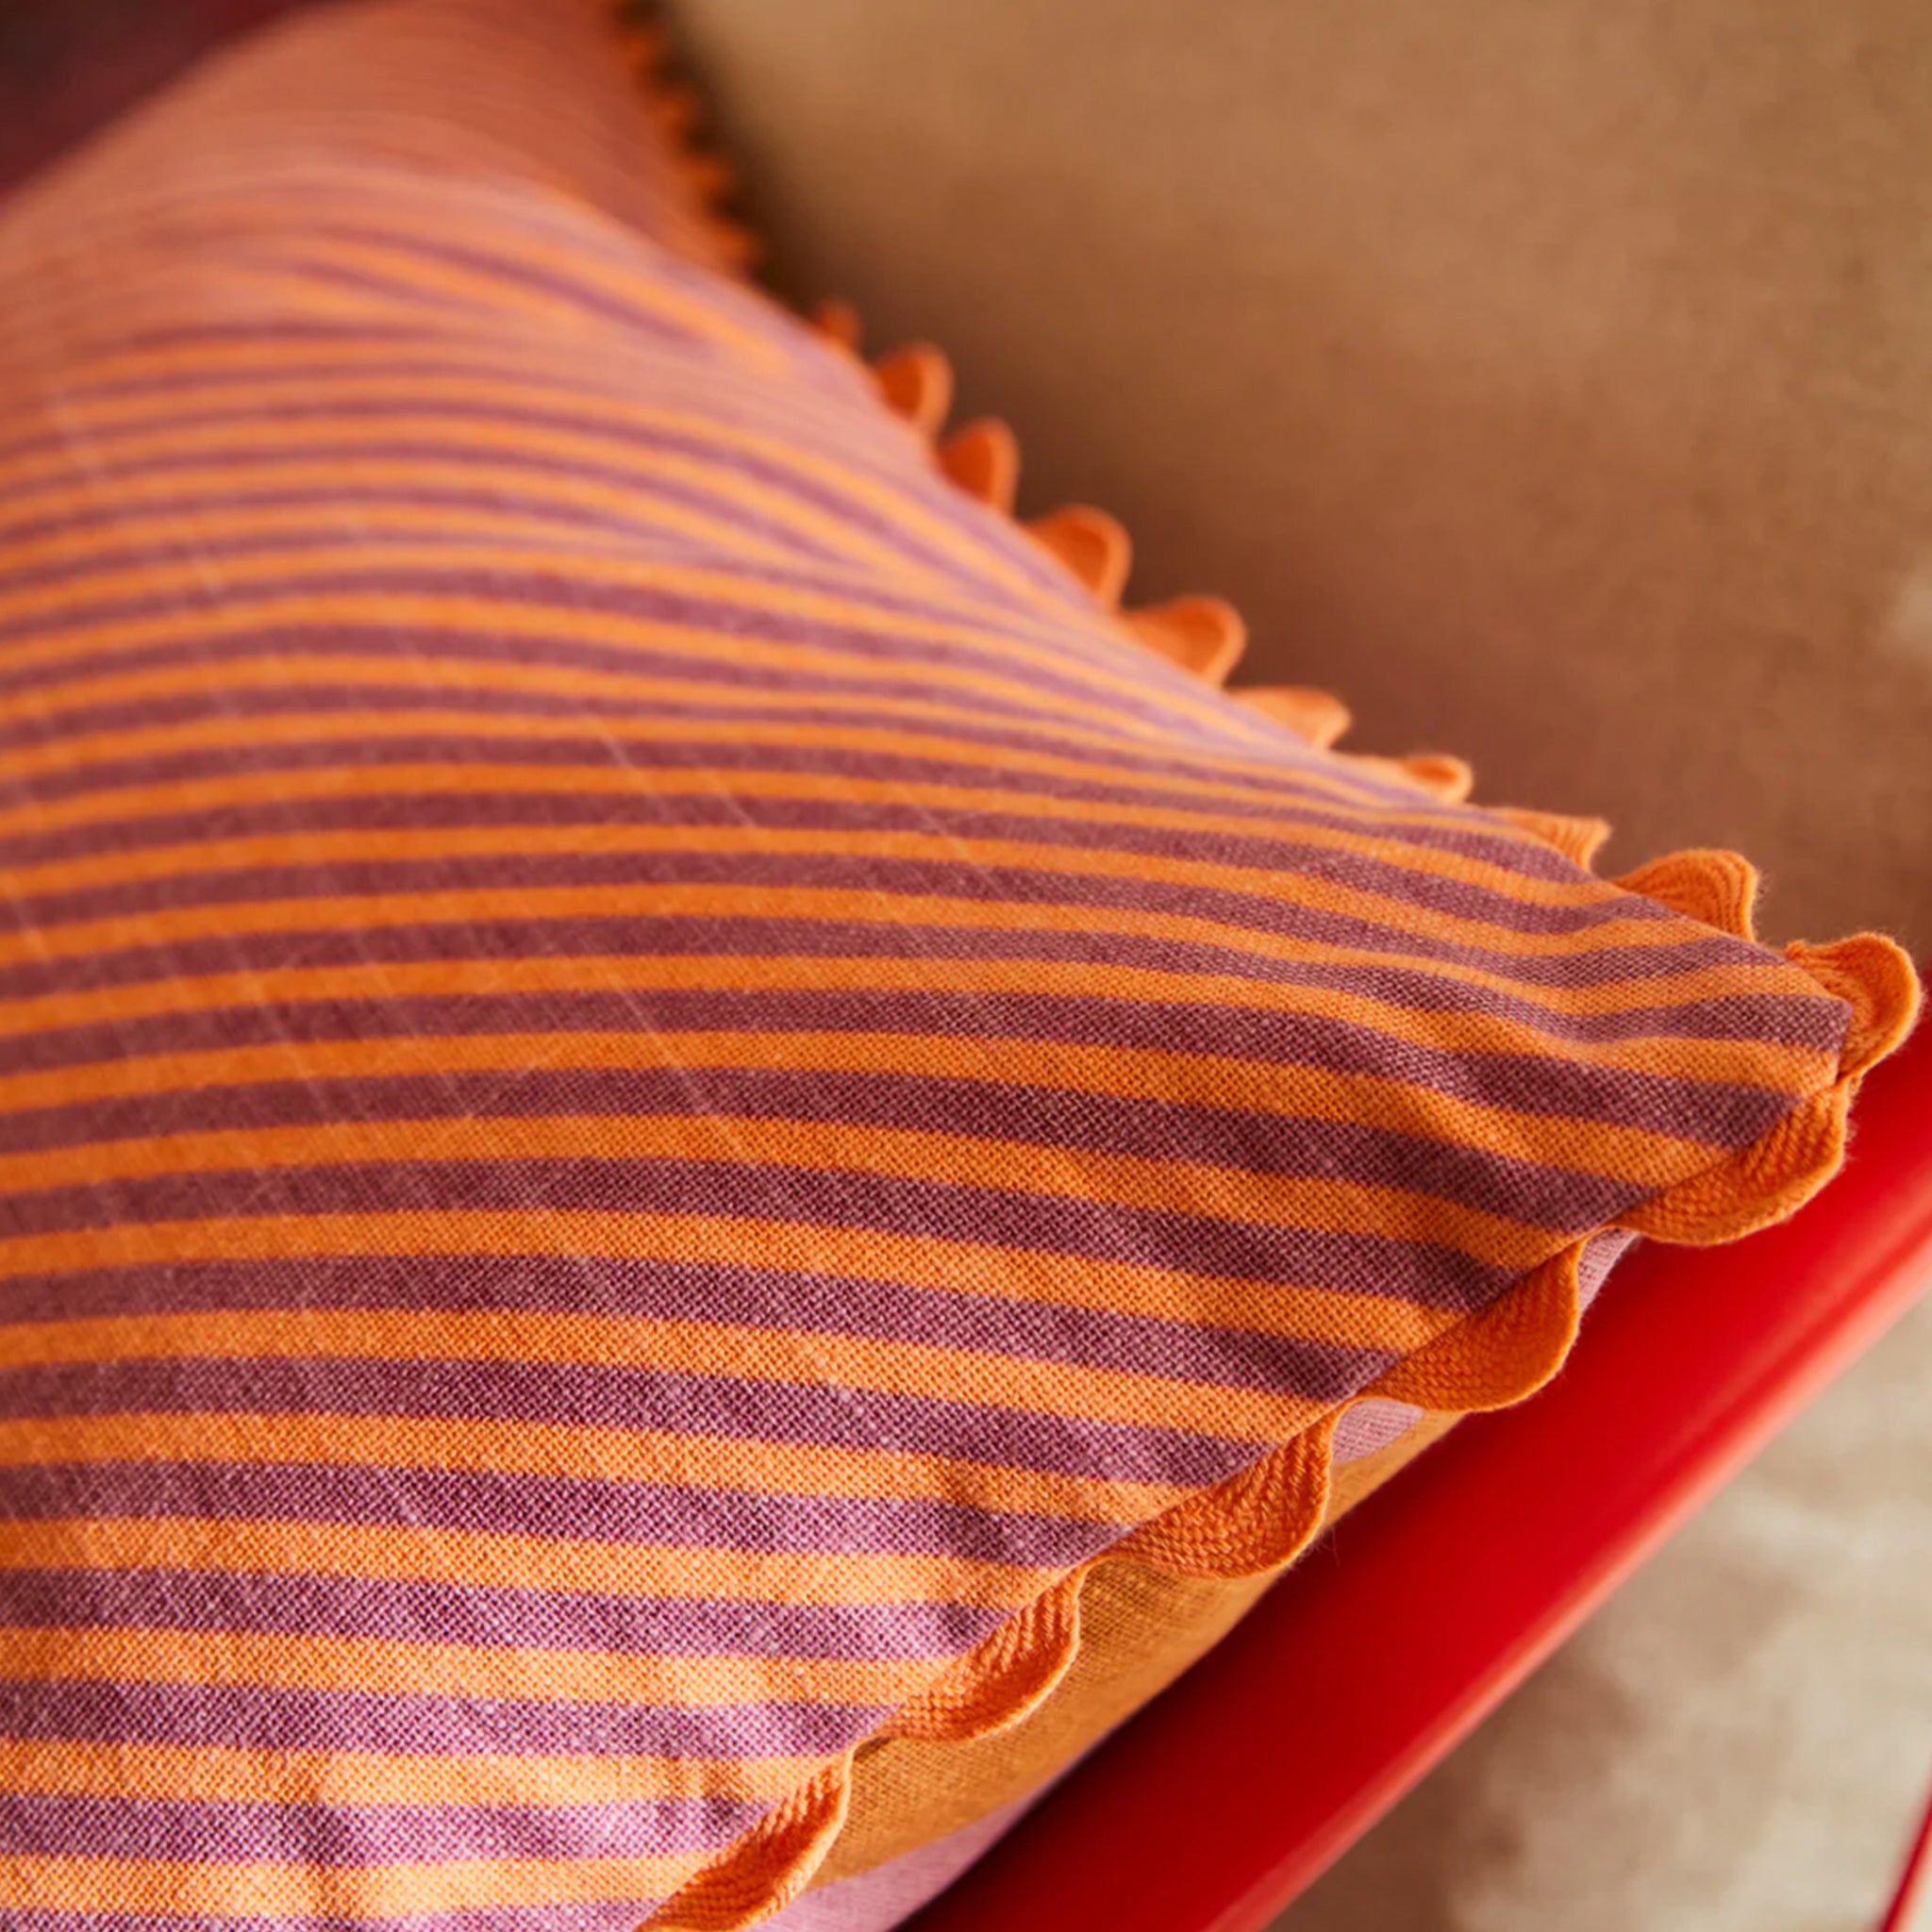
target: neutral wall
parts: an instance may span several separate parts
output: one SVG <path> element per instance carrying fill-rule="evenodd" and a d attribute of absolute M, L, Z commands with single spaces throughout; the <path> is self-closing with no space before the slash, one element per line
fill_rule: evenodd
<path fill-rule="evenodd" d="M 1458 750 L 1476 762 L 1482 797 L 1612 815 L 1612 865 L 1688 842 L 1740 846 L 1774 874 L 1769 927 L 1818 937 L 1875 922 L 1932 947 L 1932 19 L 1911 0 L 683 0 L 675 9 L 791 290 L 856 298 L 877 342 L 929 334 L 952 350 L 968 408 L 1005 413 L 1023 433 L 1032 504 L 1081 496 L 1117 510 L 1139 540 L 1138 594 L 1218 588 L 1242 604 L 1256 631 L 1250 675 L 1331 685 L 1354 703 L 1366 748 Z"/>

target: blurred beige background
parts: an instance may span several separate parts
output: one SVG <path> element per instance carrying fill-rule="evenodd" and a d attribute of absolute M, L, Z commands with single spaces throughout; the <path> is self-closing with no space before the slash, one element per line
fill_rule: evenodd
<path fill-rule="evenodd" d="M 1491 1720 L 1282 1918 L 1275 1932 L 1874 1932 L 1932 1778 L 1932 1455 L 1925 1418 L 1932 1383 L 1932 1302 L 1925 1302 L 1722 1494 Z M 1932 1932 L 1925 1913 L 1908 1932 Z"/>
<path fill-rule="evenodd" d="M 1389 0 L 1362 7 L 1305 0 L 681 0 L 675 11 L 791 291 L 856 299 L 878 345 L 927 334 L 954 354 L 966 409 L 1006 414 L 1023 434 L 1032 507 L 1076 495 L 1122 514 L 1141 547 L 1137 594 L 1212 588 L 1241 605 L 1256 633 L 1248 675 L 1331 685 L 1355 705 L 1367 749 L 1454 749 L 1475 761 L 1484 798 L 1611 815 L 1613 866 L 1687 842 L 1738 845 L 1773 872 L 1768 924 L 1786 936 L 1882 923 L 1932 949 L 1932 19 L 1916 0 Z"/>
<path fill-rule="evenodd" d="M 1351 7 L 1326 0 L 678 0 L 675 11 L 790 293 L 855 299 L 876 346 L 925 335 L 954 355 L 963 411 L 1007 415 L 1027 452 L 1023 508 L 1079 497 L 1115 510 L 1137 536 L 1136 597 L 1216 589 L 1243 607 L 1256 635 L 1244 676 L 1330 685 L 1356 708 L 1359 748 L 1457 750 L 1476 762 L 1479 797 L 1612 816 L 1612 869 L 1680 844 L 1737 845 L 1772 874 L 1765 926 L 1778 937 L 1882 924 L 1932 953 L 1932 15 L 1913 0 L 1394 0 Z M 1842 1382 L 1283 1922 L 1291 1932 L 1847 1932 L 1873 1924 L 1932 1765 L 1932 1307 L 1924 1308 Z"/>

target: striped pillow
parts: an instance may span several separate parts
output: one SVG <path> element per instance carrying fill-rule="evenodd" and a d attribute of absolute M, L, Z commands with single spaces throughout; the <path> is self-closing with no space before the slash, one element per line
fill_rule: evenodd
<path fill-rule="evenodd" d="M 1011 441 L 980 425 L 932 449 L 947 382 L 928 350 L 866 368 L 724 273 L 739 245 L 694 197 L 708 171 L 660 137 L 685 111 L 666 92 L 643 126 L 587 23 L 514 0 L 398 0 L 327 9 L 216 68 L 11 209 L 0 232 L 0 1910 L 8 1932 L 607 1932 L 748 1924 L 805 1886 L 838 1833 L 861 1745 L 974 1737 L 1033 1708 L 1075 1654 L 1082 1577 L 1108 1554 L 1190 1576 L 1242 1577 L 1286 1562 L 1322 1517 L 1337 1422 L 1362 1397 L 1457 1411 L 1513 1399 L 1557 1367 L 1574 1327 L 1579 1257 L 1606 1230 L 1717 1241 L 1785 1214 L 1833 1171 L 1857 1076 L 1905 1028 L 1915 983 L 1883 940 L 1767 952 L 1748 937 L 1749 869 L 1721 854 L 1683 854 L 1614 883 L 1591 874 L 1587 824 L 1464 806 L 1455 762 L 1339 756 L 1326 700 L 1220 691 L 1240 624 L 1212 599 L 1119 614 L 1123 540 L 1093 511 L 1013 524 Z"/>

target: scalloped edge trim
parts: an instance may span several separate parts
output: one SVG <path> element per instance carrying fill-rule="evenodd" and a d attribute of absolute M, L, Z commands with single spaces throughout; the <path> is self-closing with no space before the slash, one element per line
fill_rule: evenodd
<path fill-rule="evenodd" d="M 1612 832 L 1609 823 L 1600 818 L 1569 815 L 1524 808 L 1490 807 L 1491 813 L 1552 848 L 1586 872 L 1593 870 L 1596 858 Z"/>
<path fill-rule="evenodd" d="M 736 1932 L 783 1909 L 805 1890 L 843 1828 L 851 1799 L 851 1754 L 831 1761 L 769 1812 L 718 1861 L 706 1867 L 647 1920 L 640 1932 Z"/>
<path fill-rule="evenodd" d="M 997 418 L 981 418 L 965 424 L 938 447 L 937 458 L 943 474 L 958 488 L 991 509 L 1010 518 L 1015 505 L 1021 457 L 1015 435 L 1008 425 Z"/>
<path fill-rule="evenodd" d="M 1131 570 L 1132 543 L 1126 528 L 1108 513 L 1090 506 L 1066 504 L 1022 525 L 1032 538 L 1051 553 L 1088 592 L 1108 610 L 1117 610 Z"/>
<path fill-rule="evenodd" d="M 728 211 L 725 205 L 740 187 L 740 174 L 730 158 L 699 136 L 707 122 L 703 95 L 695 86 L 668 73 L 675 52 L 655 0 L 598 0 L 636 76 L 646 120 L 662 136 L 661 152 L 682 192 L 691 235 L 710 265 L 741 276 L 763 258 L 761 240 L 757 231 Z"/>
<path fill-rule="evenodd" d="M 1120 622 L 1141 643 L 1208 684 L 1224 685 L 1246 648 L 1246 623 L 1232 605 L 1218 596 L 1189 594 L 1124 613 Z"/>
<path fill-rule="evenodd" d="M 1472 767 L 1465 760 L 1445 753 L 1422 753 L 1394 758 L 1372 754 L 1333 753 L 1357 770 L 1369 772 L 1387 780 L 1410 786 L 1441 803 L 1455 805 L 1466 801 L 1474 789 L 1474 777 Z"/>
<path fill-rule="evenodd" d="M 874 378 L 887 408 L 908 423 L 930 444 L 951 410 L 955 384 L 951 362 L 934 344 L 914 341 L 880 357 L 871 366 Z"/>
<path fill-rule="evenodd" d="M 1829 1181 L 1842 1162 L 1850 1107 L 1865 1073 L 1903 1041 L 1919 1016 L 1922 986 L 1907 955 L 1890 939 L 1865 933 L 1824 944 L 1791 943 L 1785 956 L 1851 1011 L 1831 1084 L 1800 1102 L 1756 1143 L 1674 1185 L 1542 1260 L 1484 1308 L 1468 1315 L 1246 1469 L 1152 1519 L 1047 1587 L 853 1749 L 828 1762 L 650 1916 L 646 1932 L 738 1932 L 784 1908 L 807 1889 L 844 1825 L 856 1755 L 879 1740 L 963 1741 L 1018 1724 L 1054 1692 L 1079 1651 L 1082 1586 L 1095 1566 L 1123 1557 L 1175 1574 L 1234 1580 L 1285 1568 L 1318 1533 L 1329 1505 L 1336 1429 L 1356 1404 L 1379 1397 L 1454 1416 L 1510 1406 L 1542 1387 L 1561 1369 L 1578 1332 L 1580 1267 L 1591 1241 L 1614 1228 L 1694 1246 L 1729 1241 L 1788 1216 Z M 1022 525 L 1134 641 L 1217 685 L 1232 671 L 1247 637 L 1241 614 L 1220 598 L 1191 597 L 1119 612 L 1133 551 L 1128 532 L 1106 511 L 1071 504 Z M 916 341 L 880 358 L 871 368 L 884 403 L 933 445 L 934 465 L 969 496 L 1009 516 L 1021 465 L 1018 440 L 995 418 L 971 422 L 939 446 L 955 389 L 950 362 L 935 345 Z M 1745 858 L 1720 849 L 1667 854 L 1612 882 L 1730 936 L 1751 941 L 1758 874 Z M 674 87 L 653 119 L 682 146 L 698 211 L 723 232 L 724 258 L 735 268 L 750 258 L 741 229 L 714 208 L 734 175 L 692 146 L 696 94 Z M 1325 750 L 1347 731 L 1351 716 L 1340 698 L 1312 688 L 1273 686 L 1232 694 L 1306 742 Z M 1589 872 L 1609 830 L 1605 821 L 1519 808 L 1488 808 L 1487 816 Z M 1395 758 L 1336 754 L 1441 802 L 1461 803 L 1473 787 L 1470 766 L 1444 753 Z M 810 324 L 829 345 L 857 358 L 862 337 L 857 310 L 836 298 L 818 305 Z M 648 98 L 663 87 L 664 36 L 632 13 Z"/>
<path fill-rule="evenodd" d="M 1312 747 L 1324 750 L 1334 745 L 1352 727 L 1353 716 L 1347 706 L 1334 694 L 1314 687 L 1282 686 L 1278 687 L 1250 687 L 1234 694 L 1238 699 L 1274 720 Z"/>
<path fill-rule="evenodd" d="M 1646 896 L 1688 918 L 1740 939 L 1756 941 L 1755 913 L 1761 879 L 1757 869 L 1740 854 L 1720 848 L 1699 848 L 1664 855 L 1619 876 L 1614 882 L 1622 890 Z"/>

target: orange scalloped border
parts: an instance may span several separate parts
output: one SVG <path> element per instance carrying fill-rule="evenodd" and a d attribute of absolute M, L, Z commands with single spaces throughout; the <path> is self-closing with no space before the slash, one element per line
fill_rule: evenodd
<path fill-rule="evenodd" d="M 872 1738 L 823 1768 L 654 1913 L 647 1932 L 738 1932 L 787 1906 L 808 1887 L 844 1824 L 856 1751 L 883 1739 L 966 1741 L 1019 1723 L 1052 1693 L 1079 1650 L 1081 1586 L 1094 1564 L 1123 1557 L 1182 1575 L 1233 1579 L 1284 1567 L 1317 1533 L 1327 1508 L 1336 1427 L 1356 1403 L 1379 1398 L 1457 1415 L 1506 1407 L 1536 1391 L 1560 1369 L 1576 1336 L 1582 1255 L 1600 1228 L 1542 1261 L 1485 1308 L 1469 1315 L 1248 1469 L 1187 1499 L 1056 1581 L 907 1704 Z M 1901 1042 L 1918 1016 L 1921 984 L 1908 958 L 1892 941 L 1867 933 L 1822 945 L 1793 942 L 1786 956 L 1851 1013 L 1835 1076 L 1751 1146 L 1639 1204 L 1609 1225 L 1675 1243 L 1705 1244 L 1733 1240 L 1790 1214 L 1835 1175 L 1843 1158 L 1849 1108 L 1865 1072 Z M 1135 641 L 1218 686 L 1238 661 L 1247 635 L 1240 613 L 1218 597 L 1191 596 L 1126 611 L 1119 604 L 1132 565 L 1129 536 L 1107 512 L 1074 504 L 1021 525 Z M 932 445 L 934 465 L 971 498 L 1010 517 L 1021 466 L 1018 441 L 1004 422 L 979 418 L 939 442 L 955 391 L 950 362 L 934 345 L 918 341 L 887 354 L 870 366 L 883 402 Z M 1724 850 L 1668 854 L 1612 881 L 1725 934 L 1751 941 L 1758 874 L 1746 859 Z M 749 257 L 741 230 L 715 208 L 734 177 L 721 161 L 691 145 L 697 103 L 689 89 L 658 78 L 665 42 L 644 8 L 628 11 L 657 124 L 676 135 L 696 216 L 725 239 L 720 252 L 737 265 Z M 1347 731 L 1351 715 L 1341 700 L 1315 689 L 1273 686 L 1232 694 L 1308 743 L 1325 751 Z M 1605 822 L 1520 808 L 1491 808 L 1488 818 L 1589 871 L 1609 830 Z M 1462 759 L 1431 752 L 1396 758 L 1337 752 L 1332 755 L 1445 804 L 1468 798 L 1474 777 Z M 839 300 L 820 304 L 810 321 L 824 341 L 858 358 L 862 332 L 854 308 Z"/>

